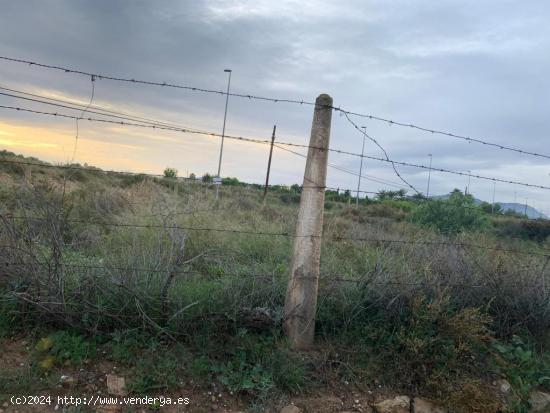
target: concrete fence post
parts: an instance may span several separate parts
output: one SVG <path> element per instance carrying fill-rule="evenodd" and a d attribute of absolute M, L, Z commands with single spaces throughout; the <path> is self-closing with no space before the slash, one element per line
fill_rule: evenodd
<path fill-rule="evenodd" d="M 290 277 L 287 289 L 284 310 L 284 329 L 291 342 L 292 348 L 297 350 L 309 348 L 313 343 L 315 328 L 315 321 L 320 264 L 321 242 L 328 155 L 332 112 L 332 98 L 328 95 L 322 94 L 316 99 L 307 160 L 305 170 L 292 256 Z"/>

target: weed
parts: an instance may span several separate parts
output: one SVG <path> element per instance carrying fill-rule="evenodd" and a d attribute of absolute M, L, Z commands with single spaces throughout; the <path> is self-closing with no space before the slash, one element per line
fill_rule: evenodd
<path fill-rule="evenodd" d="M 39 364 L 46 369 L 52 368 L 54 364 L 67 366 L 74 365 L 80 365 L 86 360 L 93 359 L 96 355 L 96 343 L 84 337 L 84 336 L 66 331 L 59 331 L 45 338 L 41 339 L 38 343 L 36 347 L 37 354 L 42 361 Z"/>
<path fill-rule="evenodd" d="M 512 386 L 514 398 L 514 407 L 516 412 L 526 412 L 529 406 L 527 401 L 532 390 L 539 387 L 545 387 L 550 390 L 550 356 L 537 354 L 533 345 L 526 344 L 519 336 L 514 336 L 509 344 L 496 341 L 492 345 L 497 367 L 499 372 L 507 378 Z"/>
<path fill-rule="evenodd" d="M 132 371 L 132 380 L 129 385 L 130 390 L 139 394 L 143 394 L 155 390 L 167 390 L 175 388 L 179 385 L 181 380 L 185 375 L 185 368 L 188 364 L 189 356 L 187 352 L 181 345 L 177 345 L 169 347 L 155 340 L 151 340 L 147 349 L 140 354 L 140 362 L 135 365 Z"/>

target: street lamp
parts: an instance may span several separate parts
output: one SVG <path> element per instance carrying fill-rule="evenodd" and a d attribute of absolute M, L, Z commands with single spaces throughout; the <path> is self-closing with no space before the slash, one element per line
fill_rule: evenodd
<path fill-rule="evenodd" d="M 229 95 L 231 79 L 232 69 L 224 69 L 224 72 L 229 74 L 228 79 L 225 108 L 222 132 L 222 137 L 220 151 L 218 169 L 217 173 L 216 188 L 216 201 L 218 198 L 219 187 L 221 183 L 220 175 L 221 171 L 221 166 L 223 151 L 224 141 L 226 122 Z"/>
<path fill-rule="evenodd" d="M 362 126 L 363 132 L 363 140 L 361 156 L 359 173 L 358 178 L 357 194 L 356 201 L 356 207 L 358 207 L 359 203 L 359 196 L 361 179 L 364 151 L 365 142 L 366 138 L 366 126 Z"/>
<path fill-rule="evenodd" d="M 493 181 L 493 205 L 491 207 L 491 213 L 492 215 L 495 211 L 495 193 L 497 189 L 497 181 Z"/>
<path fill-rule="evenodd" d="M 430 156 L 429 169 L 429 174 L 428 178 L 427 193 L 426 198 L 429 199 L 429 195 L 430 183 L 431 176 L 432 158 L 433 158 L 432 154 L 428 154 L 429 158 Z"/>

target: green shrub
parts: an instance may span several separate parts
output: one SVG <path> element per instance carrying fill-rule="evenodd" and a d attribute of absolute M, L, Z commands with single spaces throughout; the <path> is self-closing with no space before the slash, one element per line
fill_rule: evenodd
<path fill-rule="evenodd" d="M 95 357 L 96 353 L 96 343 L 79 334 L 72 333 L 67 331 L 59 331 L 49 336 L 41 339 L 37 344 L 35 349 L 42 360 L 40 365 L 45 368 L 50 368 L 51 364 L 64 365 L 78 365 L 84 362 L 84 360 Z"/>
<path fill-rule="evenodd" d="M 455 234 L 469 230 L 479 231 L 488 228 L 489 224 L 488 216 L 479 208 L 475 206 L 472 195 L 465 195 L 458 190 L 454 190 L 447 200 L 429 200 L 419 205 L 409 216 L 409 220 L 414 223 L 427 227 L 435 229 L 442 233 L 449 234 Z"/>
<path fill-rule="evenodd" d="M 279 195 L 279 198 L 283 203 L 288 204 L 295 204 L 300 203 L 301 195 L 298 193 L 287 193 Z"/>
<path fill-rule="evenodd" d="M 167 167 L 164 171 L 163 174 L 165 178 L 174 179 L 178 176 L 177 175 L 178 171 L 174 168 Z"/>
<path fill-rule="evenodd" d="M 528 412 L 528 399 L 532 390 L 543 385 L 547 390 L 550 386 L 550 357 L 537 354 L 536 350 L 531 346 L 526 343 L 518 336 L 514 336 L 509 344 L 495 341 L 493 344 L 493 351 L 498 368 L 500 373 L 504 375 L 511 384 L 514 397 L 514 411 L 523 412 Z"/>
<path fill-rule="evenodd" d="M 511 237 L 527 239 L 539 242 L 545 241 L 550 235 L 550 221 L 541 219 L 535 220 L 511 218 L 498 218 L 493 221 L 495 228 L 495 232 L 498 236 L 507 237 Z"/>
<path fill-rule="evenodd" d="M 356 347 L 357 356 L 353 356 L 348 362 L 358 369 L 362 367 L 371 375 L 388 384 L 398 384 L 406 390 L 442 397 L 452 394 L 454 383 L 461 377 L 475 376 L 486 370 L 484 355 L 492 338 L 490 330 L 491 319 L 478 309 L 468 308 L 460 310 L 453 307 L 448 297 L 443 296 L 430 299 L 420 297 L 404 300 L 398 305 L 399 312 L 391 311 L 386 307 L 376 308 L 371 307 L 362 320 L 355 323 L 355 327 L 342 331 L 337 328 L 330 333 L 339 337 L 339 341 Z"/>
<path fill-rule="evenodd" d="M 130 390 L 139 394 L 144 394 L 156 390 L 168 390 L 177 387 L 184 373 L 188 358 L 187 354 L 181 345 L 169 346 L 164 345 L 153 339 L 152 339 L 147 350 L 143 351 L 139 358 L 140 362 L 136 363 L 132 371 L 132 379 L 129 384 Z"/>
<path fill-rule="evenodd" d="M 406 194 L 406 190 L 404 189 L 394 191 L 392 190 L 383 190 L 379 192 L 378 191 L 377 197 L 380 201 L 389 200 L 396 200 L 404 198 Z"/>
<path fill-rule="evenodd" d="M 227 178 L 222 178 L 222 183 L 223 185 L 232 186 L 241 186 L 245 185 L 236 178 L 232 177 L 225 177 Z"/>
<path fill-rule="evenodd" d="M 392 202 L 387 202 L 385 201 L 381 203 L 376 203 L 372 204 L 367 207 L 367 215 L 372 217 L 387 218 L 399 221 L 403 220 L 406 216 L 406 213 L 402 209 L 395 206 Z"/>
<path fill-rule="evenodd" d="M 132 186 L 140 183 L 146 180 L 147 179 L 147 175 L 143 174 L 126 174 L 122 175 L 119 175 L 120 182 L 120 186 L 123 188 L 131 187 Z"/>

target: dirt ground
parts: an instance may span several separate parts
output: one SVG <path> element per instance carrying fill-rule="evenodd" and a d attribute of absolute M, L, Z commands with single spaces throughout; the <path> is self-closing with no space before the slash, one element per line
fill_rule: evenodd
<path fill-rule="evenodd" d="M 156 406 L 134 405 L 104 405 L 72 407 L 68 408 L 58 403 L 58 397 L 79 397 L 99 404 L 102 398 L 117 397 L 109 394 L 107 386 L 107 374 L 128 378 L 128 373 L 110 361 L 102 360 L 94 360 L 76 368 L 72 367 L 53 367 L 46 378 L 31 378 L 29 388 L 43 389 L 30 394 L 0 394 L 0 413 L 69 412 L 87 412 L 94 411 L 106 413 L 125 412 L 144 412 L 160 411 L 169 413 L 173 412 L 222 413 L 251 412 L 279 413 L 284 406 L 295 405 L 304 413 L 371 412 L 370 404 L 380 399 L 385 392 L 380 388 L 376 395 L 371 390 L 359 389 L 350 383 L 335 383 L 328 387 L 301 396 L 280 395 L 274 399 L 266 401 L 259 405 L 230 394 L 214 385 L 208 386 L 195 384 L 192 380 L 182 381 L 179 388 L 168 392 L 158 391 L 146 396 L 171 398 L 173 400 L 188 398 L 189 404 Z M 20 338 L 14 339 L 1 339 L 0 344 L 0 369 L 9 372 L 15 372 L 27 369 L 32 361 L 32 348 L 27 340 Z M 13 404 L 12 396 L 44 396 L 39 399 L 33 399 L 45 404 Z M 129 394 L 127 398 L 144 396 Z"/>

